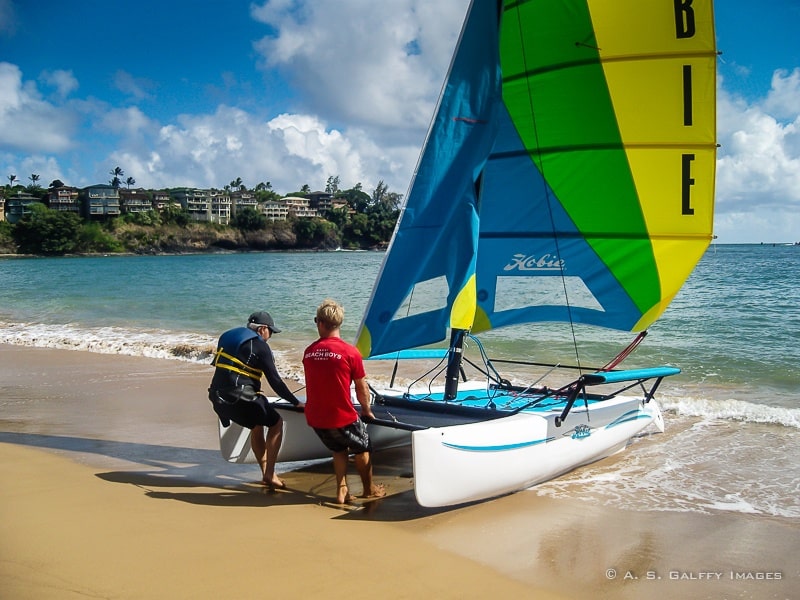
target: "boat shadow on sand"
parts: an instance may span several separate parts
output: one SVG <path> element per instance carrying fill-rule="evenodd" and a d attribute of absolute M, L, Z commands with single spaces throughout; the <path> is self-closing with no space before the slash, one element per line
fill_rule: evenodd
<path fill-rule="evenodd" d="M 424 508 L 416 502 L 412 485 L 409 448 L 398 448 L 374 453 L 374 474 L 376 482 L 386 486 L 387 495 L 381 498 L 367 499 L 358 498 L 351 504 L 340 505 L 333 502 L 335 486 L 331 463 L 328 459 L 300 465 L 279 474 L 288 487 L 273 491 L 260 484 L 255 477 L 257 467 L 252 464 L 233 464 L 225 462 L 216 450 L 116 441 L 80 437 L 8 432 L 0 432 L 0 442 L 49 450 L 74 458 L 75 454 L 86 454 L 102 458 L 90 462 L 92 469 L 125 461 L 126 468 L 97 472 L 95 476 L 109 483 L 134 485 L 150 498 L 185 502 L 190 504 L 225 507 L 261 507 L 315 504 L 331 508 L 339 513 L 334 518 L 347 520 L 406 521 L 454 510 L 458 507 Z M 347 476 L 352 492 L 359 493 L 361 486 L 352 464 Z"/>

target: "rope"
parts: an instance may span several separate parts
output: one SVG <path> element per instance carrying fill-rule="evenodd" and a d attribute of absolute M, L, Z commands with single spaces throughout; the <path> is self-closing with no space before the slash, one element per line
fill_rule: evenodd
<path fill-rule="evenodd" d="M 598 371 L 611 371 L 633 352 L 647 334 L 647 330 L 644 330 L 624 349 L 613 359 Z"/>

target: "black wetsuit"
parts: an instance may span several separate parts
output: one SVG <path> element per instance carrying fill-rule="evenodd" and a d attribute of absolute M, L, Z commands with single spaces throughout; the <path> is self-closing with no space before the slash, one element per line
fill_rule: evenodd
<path fill-rule="evenodd" d="M 209 398 L 223 425 L 227 426 L 231 420 L 249 429 L 259 424 L 269 427 L 277 423 L 279 416 L 261 393 L 261 375 L 263 374 L 273 391 L 282 398 L 296 405 L 300 402 L 284 383 L 277 371 L 271 349 L 264 339 L 252 330 L 242 327 L 225 332 L 220 338 L 215 363 L 216 367 L 209 390 Z"/>

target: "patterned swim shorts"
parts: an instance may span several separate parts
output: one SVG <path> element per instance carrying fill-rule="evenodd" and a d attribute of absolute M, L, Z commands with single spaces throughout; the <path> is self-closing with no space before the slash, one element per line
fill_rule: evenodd
<path fill-rule="evenodd" d="M 325 429 L 313 428 L 325 446 L 333 452 L 337 452 L 350 451 L 351 453 L 358 454 L 371 451 L 371 443 L 365 425 L 360 419 L 345 427 L 332 429 Z"/>

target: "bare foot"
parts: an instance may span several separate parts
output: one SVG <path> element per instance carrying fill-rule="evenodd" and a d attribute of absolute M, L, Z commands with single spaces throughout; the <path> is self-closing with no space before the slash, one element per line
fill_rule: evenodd
<path fill-rule="evenodd" d="M 369 494 L 366 493 L 362 494 L 361 498 L 380 498 L 386 496 L 386 487 L 382 484 L 373 484 L 371 490 Z"/>
<path fill-rule="evenodd" d="M 266 486 L 271 490 L 280 489 L 286 489 L 286 485 L 285 482 L 276 476 L 270 481 L 266 480 L 262 480 L 262 484 Z"/>
<path fill-rule="evenodd" d="M 344 485 L 339 487 L 336 500 L 337 504 L 348 504 L 353 502 L 355 498 L 354 496 L 350 494 L 348 488 Z"/>

